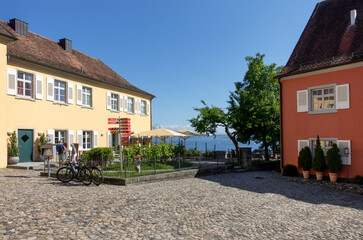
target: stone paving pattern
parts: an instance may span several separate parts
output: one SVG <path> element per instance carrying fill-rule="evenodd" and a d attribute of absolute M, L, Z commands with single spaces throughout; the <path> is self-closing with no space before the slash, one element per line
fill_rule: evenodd
<path fill-rule="evenodd" d="M 137 185 L 122 186 L 106 185 L 88 187 L 78 183 L 63 184 L 54 179 L 39 177 L 39 171 L 0 170 L 0 239 L 363 239 L 363 196 L 355 193 L 340 192 L 286 180 L 274 172 L 254 172 L 221 174 L 199 178 L 194 178 Z"/>

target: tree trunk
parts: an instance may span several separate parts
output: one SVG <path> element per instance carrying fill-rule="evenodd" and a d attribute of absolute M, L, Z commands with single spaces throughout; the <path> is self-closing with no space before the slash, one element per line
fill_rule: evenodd
<path fill-rule="evenodd" d="M 235 147 L 236 151 L 237 160 L 240 166 L 243 166 L 244 165 L 240 156 L 239 146 L 237 141 L 235 137 L 238 134 L 234 134 L 232 135 L 229 131 L 229 130 L 228 126 L 225 126 L 225 131 L 228 137 L 230 138 L 233 143 Z"/>
<path fill-rule="evenodd" d="M 275 141 L 273 141 L 272 144 L 273 158 L 273 159 L 277 159 L 277 145 Z"/>
<path fill-rule="evenodd" d="M 264 132 L 262 137 L 265 154 L 265 160 L 268 161 L 269 161 L 268 145 L 267 143 L 266 136 L 265 132 Z"/>

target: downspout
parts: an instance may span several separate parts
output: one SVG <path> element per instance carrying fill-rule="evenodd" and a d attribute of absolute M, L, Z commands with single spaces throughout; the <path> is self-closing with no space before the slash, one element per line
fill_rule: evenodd
<path fill-rule="evenodd" d="M 283 114 L 282 107 L 282 84 L 280 80 L 280 78 L 278 78 L 279 86 L 280 104 L 280 167 L 282 171 L 284 165 L 283 150 L 283 123 L 282 112 Z"/>

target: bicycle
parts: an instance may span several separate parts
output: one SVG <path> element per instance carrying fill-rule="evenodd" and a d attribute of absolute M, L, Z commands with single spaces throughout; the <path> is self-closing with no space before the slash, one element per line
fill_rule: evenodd
<path fill-rule="evenodd" d="M 64 183 L 67 183 L 73 180 L 77 182 L 81 182 L 86 185 L 90 185 L 93 181 L 92 174 L 91 170 L 87 167 L 82 162 L 77 166 L 72 165 L 69 161 L 66 161 L 65 166 L 58 169 L 57 174 L 56 172 L 57 179 Z"/>
<path fill-rule="evenodd" d="M 98 186 L 102 184 L 104 180 L 103 171 L 101 167 L 100 166 L 99 162 L 92 161 L 94 162 L 88 162 L 88 167 L 91 171 L 92 178 L 93 182 L 96 186 Z"/>

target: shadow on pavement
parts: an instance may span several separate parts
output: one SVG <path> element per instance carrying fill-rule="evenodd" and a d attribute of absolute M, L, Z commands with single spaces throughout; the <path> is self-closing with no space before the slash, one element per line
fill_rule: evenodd
<path fill-rule="evenodd" d="M 264 194 L 268 193 L 282 195 L 288 198 L 313 204 L 328 204 L 352 208 L 360 210 L 363 210 L 363 196 L 355 193 L 337 191 L 326 189 L 319 186 L 315 186 L 297 182 L 292 182 L 282 178 L 282 177 L 272 171 L 257 171 L 255 172 L 233 173 L 199 177 L 202 179 L 209 181 L 216 182 L 224 186 L 236 188 L 247 191 Z M 242 198 L 240 202 L 244 202 Z"/>

